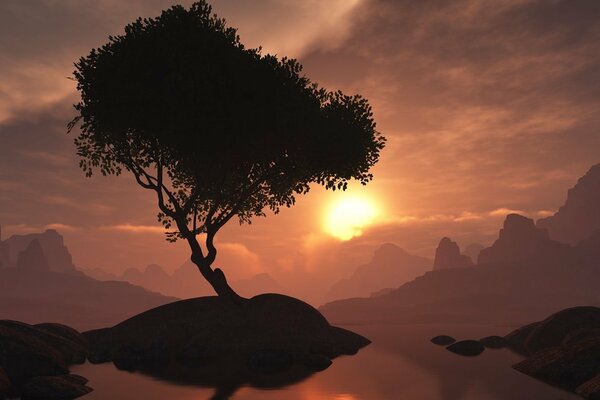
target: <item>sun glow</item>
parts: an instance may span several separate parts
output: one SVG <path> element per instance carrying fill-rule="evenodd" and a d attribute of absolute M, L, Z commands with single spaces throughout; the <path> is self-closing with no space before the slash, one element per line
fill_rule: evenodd
<path fill-rule="evenodd" d="M 379 215 L 379 211 L 375 202 L 367 198 L 348 195 L 335 202 L 327 209 L 324 220 L 324 230 L 329 234 L 343 241 L 349 240 L 354 237 L 361 236 L 364 228 L 372 224 Z"/>

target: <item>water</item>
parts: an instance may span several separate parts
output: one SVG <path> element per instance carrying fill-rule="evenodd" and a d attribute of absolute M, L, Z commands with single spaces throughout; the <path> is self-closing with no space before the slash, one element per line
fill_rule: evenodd
<path fill-rule="evenodd" d="M 346 327 L 364 335 L 374 341 L 371 345 L 363 349 L 356 356 L 336 358 L 331 367 L 288 386 L 265 390 L 249 387 L 240 387 L 229 397 L 234 400 L 266 399 L 309 400 L 394 400 L 402 399 L 439 400 L 508 400 L 521 399 L 558 400 L 579 399 L 579 397 L 552 387 L 528 377 L 512 369 L 511 365 L 519 361 L 521 357 L 507 350 L 487 350 L 480 356 L 473 358 L 460 357 L 430 343 L 428 339 L 439 334 L 449 334 L 459 339 L 477 339 L 487 335 L 508 333 L 512 328 L 474 326 L 391 325 Z M 209 399 L 216 393 L 213 388 L 176 384 L 141 374 L 119 371 L 111 364 L 96 365 L 86 364 L 73 368 L 73 372 L 87 377 L 95 391 L 83 398 L 87 400 L 128 400 L 132 398 L 142 398 L 148 400 L 192 400 Z"/>

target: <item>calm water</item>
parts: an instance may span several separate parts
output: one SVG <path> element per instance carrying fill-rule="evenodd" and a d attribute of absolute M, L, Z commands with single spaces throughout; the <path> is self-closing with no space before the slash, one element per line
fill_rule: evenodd
<path fill-rule="evenodd" d="M 510 366 L 521 358 L 507 350 L 487 350 L 480 356 L 473 358 L 460 357 L 430 343 L 428 339 L 439 334 L 450 334 L 458 339 L 479 338 L 487 335 L 509 333 L 510 328 L 457 326 L 451 327 L 393 325 L 377 326 L 359 326 L 347 327 L 370 338 L 374 342 L 355 356 L 337 358 L 329 369 L 312 375 L 304 380 L 286 387 L 266 390 L 244 387 L 237 390 L 230 398 L 236 400 L 262 399 L 311 400 L 383 400 L 413 399 L 470 400 L 502 400 L 529 399 L 544 400 L 579 399 L 579 397 L 541 383 L 513 370 Z M 178 385 L 140 374 L 119 371 L 111 364 L 96 365 L 87 364 L 74 368 L 73 372 L 86 376 L 95 391 L 83 398 L 87 400 L 128 400 L 135 397 L 150 400 L 191 400 L 210 399 L 216 391 L 212 388 Z"/>

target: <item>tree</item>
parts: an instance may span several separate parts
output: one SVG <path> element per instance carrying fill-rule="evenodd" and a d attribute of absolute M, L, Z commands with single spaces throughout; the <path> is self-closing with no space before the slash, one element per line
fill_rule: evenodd
<path fill-rule="evenodd" d="M 187 241 L 191 249 L 193 261 L 218 295 L 241 300 L 228 284 L 222 271 L 211 267 L 217 255 L 214 239 L 218 230 L 235 216 L 242 223 L 250 223 L 253 217 L 264 216 L 267 208 L 277 213 L 282 206 L 291 207 L 297 195 L 306 194 L 314 182 L 331 189 L 346 189 L 349 180 L 355 179 L 365 184 L 373 178 L 370 169 L 377 161 L 386 140 L 377 132 L 369 102 L 360 96 L 348 96 L 339 91 L 330 92 L 313 83 L 301 73 L 303 68 L 296 60 L 261 54 L 261 49 L 248 49 L 241 43 L 236 31 L 215 15 L 206 1 L 199 1 L 188 9 L 176 5 L 155 18 L 139 19 L 126 26 L 124 35 L 109 37 L 108 43 L 78 60 L 74 74 L 82 100 L 74 106 L 79 115 L 69 124 L 69 131 L 80 121 L 82 129 L 75 140 L 81 167 L 88 177 L 97 169 L 104 175 L 129 171 L 143 188 L 155 192 L 159 209 L 158 219 L 168 229 L 167 238 L 172 241 L 180 238 Z M 199 237 L 204 241 L 204 250 L 200 244 Z"/>

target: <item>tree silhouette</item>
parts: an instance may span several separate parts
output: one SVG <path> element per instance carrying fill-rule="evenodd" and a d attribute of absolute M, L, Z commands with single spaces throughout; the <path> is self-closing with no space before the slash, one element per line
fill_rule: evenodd
<path fill-rule="evenodd" d="M 302 67 L 296 60 L 261 54 L 261 49 L 247 49 L 240 41 L 236 31 L 215 15 L 206 1 L 198 1 L 188 9 L 176 5 L 155 18 L 139 19 L 126 26 L 124 35 L 109 37 L 108 43 L 78 60 L 74 74 L 82 100 L 75 107 L 79 114 L 69 125 L 69 131 L 81 121 L 81 131 L 75 140 L 81 167 L 88 177 L 97 169 L 104 175 L 130 171 L 140 186 L 156 193 L 159 210 L 158 218 L 166 228 L 169 240 L 184 239 L 190 245 L 193 261 L 218 295 L 241 300 L 228 284 L 222 271 L 211 267 L 218 253 L 213 240 L 219 229 L 235 216 L 242 223 L 250 223 L 254 216 L 264 216 L 267 208 L 277 213 L 282 206 L 289 207 L 295 203 L 295 196 L 309 192 L 311 183 L 318 183 L 329 189 L 346 189 L 349 180 L 355 179 L 365 184 L 373 178 L 369 171 L 377 161 L 386 140 L 376 131 L 370 105 L 366 99 L 320 88 L 301 73 Z M 204 250 L 198 239 L 204 240 Z"/>

